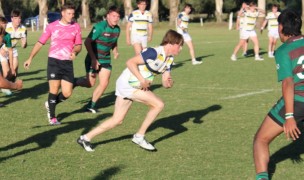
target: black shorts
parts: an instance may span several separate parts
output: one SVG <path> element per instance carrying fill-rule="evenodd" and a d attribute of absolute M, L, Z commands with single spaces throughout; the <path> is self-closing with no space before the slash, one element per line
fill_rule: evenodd
<path fill-rule="evenodd" d="M 110 63 L 99 62 L 100 66 L 99 64 L 98 70 L 93 69 L 91 66 L 91 59 L 88 54 L 85 59 L 85 65 L 86 73 L 96 73 L 94 74 L 101 72 L 99 71 L 103 68 L 107 69 L 111 71 L 112 69 L 112 67 Z"/>
<path fill-rule="evenodd" d="M 47 79 L 50 80 L 65 80 L 69 82 L 73 83 L 74 79 L 73 64 L 74 63 L 70 60 L 59 60 L 55 58 L 50 57 L 48 58 L 47 75 Z"/>

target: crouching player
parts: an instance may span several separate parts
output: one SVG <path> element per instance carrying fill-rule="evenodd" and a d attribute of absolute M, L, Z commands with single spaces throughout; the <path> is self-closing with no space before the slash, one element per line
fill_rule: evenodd
<path fill-rule="evenodd" d="M 282 82 L 282 96 L 279 100 L 269 112 L 256 134 L 254 140 L 253 153 L 256 172 L 256 180 L 268 180 L 269 178 L 268 170 L 269 156 L 269 144 L 279 135 L 284 132 L 287 138 L 287 139 L 292 138 L 292 141 L 298 139 L 301 133 L 296 123 L 304 120 L 304 67 L 303 69 L 304 61 L 304 38 L 301 34 L 302 21 L 299 15 L 292 10 L 286 9 L 278 16 L 279 28 L 279 33 L 280 39 L 283 43 L 277 50 L 275 56 L 276 64 L 278 75 L 278 80 Z"/>
<path fill-rule="evenodd" d="M 138 55 L 130 59 L 126 63 L 127 67 L 116 81 L 116 99 L 114 112 L 112 117 L 105 121 L 89 132 L 79 137 L 77 141 L 87 151 L 93 151 L 90 141 L 96 136 L 105 132 L 113 128 L 122 123 L 129 109 L 134 101 L 142 103 L 148 106 L 149 110 L 141 126 L 137 132 L 133 137 L 132 142 L 147 150 L 154 151 L 156 150 L 154 146 L 145 140 L 144 136 L 148 128 L 164 108 L 164 104 L 162 100 L 151 91 L 149 89 L 152 80 L 151 76 L 145 76 L 148 74 L 162 74 L 162 85 L 166 88 L 171 88 L 173 85 L 173 81 L 170 74 L 171 66 L 173 62 L 173 57 L 179 53 L 184 42 L 182 35 L 173 30 L 169 30 L 165 35 L 159 47 L 145 49 Z M 135 81 L 130 82 L 131 78 L 134 80 L 134 75 L 139 82 L 140 87 L 135 87 Z"/>

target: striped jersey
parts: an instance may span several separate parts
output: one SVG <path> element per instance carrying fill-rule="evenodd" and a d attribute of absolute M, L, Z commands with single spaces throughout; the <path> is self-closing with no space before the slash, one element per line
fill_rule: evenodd
<path fill-rule="evenodd" d="M 278 20 L 277 22 L 278 17 L 280 14 L 280 12 L 277 12 L 275 15 L 273 12 L 269 12 L 269 14 L 268 12 L 266 18 L 268 21 L 268 30 L 277 29 L 278 29 Z"/>
<path fill-rule="evenodd" d="M 177 20 L 181 20 L 181 21 L 180 25 L 177 26 L 177 30 L 178 30 L 182 31 L 181 27 L 182 27 L 186 29 L 188 28 L 188 27 L 190 16 L 184 12 L 180 12 L 182 13 L 179 13 L 177 18 L 179 19 Z"/>
<path fill-rule="evenodd" d="M 253 12 L 249 11 L 245 11 L 244 14 L 244 22 L 243 29 L 248 31 L 253 30 L 254 30 L 256 23 L 257 17 L 259 16 L 259 12 L 257 11 Z"/>
<path fill-rule="evenodd" d="M 73 22 L 69 24 L 63 24 L 58 20 L 54 22 L 53 22 L 48 25 L 38 41 L 42 44 L 44 44 L 48 41 L 49 37 L 51 39 L 49 51 L 49 57 L 55 58 L 59 60 L 71 60 L 70 56 L 72 52 L 75 45 L 81 45 L 82 43 L 81 30 L 79 24 Z"/>
<path fill-rule="evenodd" d="M 152 13 L 146 10 L 142 14 L 140 10 L 134 10 L 130 15 L 128 21 L 131 22 L 132 22 L 131 33 L 132 34 L 140 35 L 142 36 L 146 36 L 148 32 L 148 25 L 149 23 L 153 23 L 152 17 Z"/>
<path fill-rule="evenodd" d="M 294 89 L 295 95 L 295 99 L 304 102 L 304 36 L 300 35 L 301 36 L 295 36 L 290 38 L 277 49 L 275 55 L 278 77 L 278 81 L 281 81 L 285 79 L 285 78 L 292 77 L 294 82 L 295 90 Z"/>
<path fill-rule="evenodd" d="M 21 38 L 25 38 L 27 35 L 27 31 L 25 26 L 21 25 L 15 30 L 15 29 L 12 24 L 12 22 L 9 22 L 6 27 L 6 32 L 10 34 L 11 38 L 11 41 L 12 47 L 15 47 L 18 42 Z"/>
<path fill-rule="evenodd" d="M 96 56 L 96 57 L 100 63 L 109 63 L 111 62 L 111 58 L 110 54 L 111 50 L 112 49 L 117 46 L 117 42 L 120 34 L 120 28 L 117 24 L 113 27 L 109 26 L 107 21 L 105 20 L 95 24 L 93 28 L 88 36 L 92 41 L 93 39 L 93 45 L 92 43 L 93 50 Z"/>

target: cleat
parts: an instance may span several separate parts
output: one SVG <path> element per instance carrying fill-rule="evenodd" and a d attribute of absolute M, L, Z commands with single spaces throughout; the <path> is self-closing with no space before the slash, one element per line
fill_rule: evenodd
<path fill-rule="evenodd" d="M 236 55 L 232 55 L 230 59 L 233 61 L 236 61 L 237 59 Z"/>
<path fill-rule="evenodd" d="M 192 60 L 192 65 L 197 65 L 202 64 L 202 61 Z"/>
<path fill-rule="evenodd" d="M 81 136 L 77 139 L 77 143 L 84 148 L 87 152 L 91 152 L 95 151 L 92 147 L 91 143 L 88 141 L 84 140 L 82 136 Z"/>
<path fill-rule="evenodd" d="M 149 151 L 157 151 L 155 147 L 148 142 L 146 141 L 144 137 L 136 137 L 136 135 L 133 135 L 133 137 L 132 142 L 138 145 L 142 148 Z"/>
<path fill-rule="evenodd" d="M 7 96 L 11 96 L 12 94 L 12 92 L 8 89 L 1 89 L 2 93 L 3 93 Z"/>
<path fill-rule="evenodd" d="M 61 124 L 57 119 L 55 116 L 53 119 L 52 117 L 49 121 L 50 125 L 60 125 Z"/>
<path fill-rule="evenodd" d="M 263 61 L 264 59 L 260 56 L 255 56 L 255 60 L 258 61 Z"/>
<path fill-rule="evenodd" d="M 90 112 L 94 114 L 97 114 L 95 113 L 100 112 L 96 109 L 92 108 L 86 108 L 86 112 Z"/>

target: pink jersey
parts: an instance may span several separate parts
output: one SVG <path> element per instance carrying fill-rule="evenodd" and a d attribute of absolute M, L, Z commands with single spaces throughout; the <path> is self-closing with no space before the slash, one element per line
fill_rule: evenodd
<path fill-rule="evenodd" d="M 49 51 L 49 57 L 55 58 L 59 60 L 71 60 L 70 56 L 75 45 L 81 45 L 82 43 L 81 30 L 79 24 L 75 23 L 64 25 L 58 20 L 47 26 L 44 32 L 41 36 L 39 40 L 40 43 L 45 44 L 50 37 L 51 41 Z"/>

